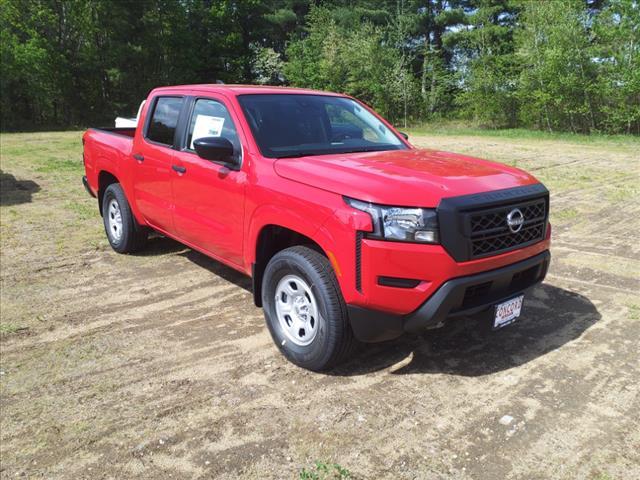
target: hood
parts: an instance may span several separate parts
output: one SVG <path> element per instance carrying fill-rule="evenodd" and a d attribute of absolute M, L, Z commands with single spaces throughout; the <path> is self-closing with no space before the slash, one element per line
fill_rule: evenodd
<path fill-rule="evenodd" d="M 288 179 L 360 200 L 389 205 L 429 207 L 436 207 L 442 198 L 485 192 L 539 183 L 534 177 L 518 169 L 497 163 L 457 154 L 432 150 L 413 149 L 404 150 L 312 156 L 277 160 L 274 165 L 277 174 Z"/>

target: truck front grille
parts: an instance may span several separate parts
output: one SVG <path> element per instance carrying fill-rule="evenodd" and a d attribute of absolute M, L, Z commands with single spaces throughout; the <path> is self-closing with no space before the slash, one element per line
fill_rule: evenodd
<path fill-rule="evenodd" d="M 502 253 L 527 246 L 543 240 L 546 234 L 548 214 L 549 196 L 547 189 L 541 183 L 525 186 L 483 193 L 443 199 L 438 207 L 438 215 L 442 245 L 456 261 L 466 261 Z M 520 228 L 513 222 L 514 218 L 519 218 L 520 213 L 523 220 Z M 508 222 L 508 217 L 512 213 L 512 226 Z"/>
<path fill-rule="evenodd" d="M 475 258 L 497 253 L 536 241 L 543 240 L 546 222 L 546 199 L 539 199 L 535 201 L 523 204 L 517 203 L 494 209 L 484 210 L 472 213 L 469 217 L 471 234 L 470 238 L 471 246 L 471 257 Z M 520 210 L 524 219 L 524 223 L 519 231 L 512 232 L 507 223 L 507 215 L 516 208 Z"/>

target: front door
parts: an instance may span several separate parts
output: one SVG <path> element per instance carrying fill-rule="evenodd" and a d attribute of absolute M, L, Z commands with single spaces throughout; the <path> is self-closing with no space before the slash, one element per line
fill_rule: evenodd
<path fill-rule="evenodd" d="M 146 124 L 146 131 L 142 132 L 144 137 L 134 142 L 132 166 L 134 173 L 134 196 L 137 207 L 148 223 L 154 227 L 172 234 L 174 233 L 173 216 L 173 196 L 171 183 L 175 173 L 172 169 L 175 154 L 174 143 L 176 129 L 184 98 L 178 97 L 157 97 L 153 102 L 149 113 L 150 119 Z"/>
<path fill-rule="evenodd" d="M 193 149 L 193 140 L 202 137 L 219 136 L 227 139 L 234 145 L 234 154 L 238 163 L 242 163 L 242 143 L 229 109 L 222 98 L 195 98 L 187 127 L 183 146 L 175 153 L 178 167 L 181 171 L 175 172 L 172 182 L 175 208 L 174 221 L 177 234 L 179 238 L 223 260 L 242 266 L 242 248 L 246 175 L 244 167 L 237 171 L 231 170 L 224 165 L 200 158 Z"/>

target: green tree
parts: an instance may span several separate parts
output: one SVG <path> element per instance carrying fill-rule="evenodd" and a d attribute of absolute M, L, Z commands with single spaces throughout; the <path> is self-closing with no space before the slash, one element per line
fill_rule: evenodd
<path fill-rule="evenodd" d="M 522 66 L 517 92 L 521 103 L 520 115 L 524 125 L 553 130 L 569 130 L 575 132 L 587 132 L 596 131 L 597 71 L 592 60 L 592 47 L 588 29 L 588 18 L 584 3 L 577 0 L 568 0 L 564 2 L 525 2 L 521 22 L 521 27 L 516 36 L 517 50 Z"/>
<path fill-rule="evenodd" d="M 394 120 L 411 121 L 462 116 L 488 127 L 522 126 L 554 130 L 640 133 L 640 5 L 637 0 L 568 0 L 558 1 L 500 0 L 255 0 L 0 0 L 0 120 L 3 129 L 30 128 L 111 123 L 116 115 L 133 114 L 150 89 L 160 85 L 184 83 L 283 83 L 344 92 L 357 96 Z"/>
<path fill-rule="evenodd" d="M 290 43 L 286 53 L 288 60 L 285 66 L 285 75 L 292 85 L 343 92 L 357 97 L 379 109 L 382 113 L 393 119 L 403 118 L 406 104 L 403 100 L 415 94 L 415 81 L 400 50 L 393 45 L 388 29 L 366 21 L 351 25 L 339 25 L 334 16 L 335 12 L 323 7 L 313 7 L 307 18 L 307 36 Z"/>
<path fill-rule="evenodd" d="M 597 87 L 601 100 L 602 119 L 601 121 L 602 129 L 609 132 L 630 133 L 640 134 L 640 4 L 633 0 L 612 0 L 594 20 L 594 30 L 597 42 L 595 59 L 598 67 L 598 76 Z"/>
<path fill-rule="evenodd" d="M 454 107 L 454 100 L 458 92 L 458 88 L 454 66 L 455 45 L 445 42 L 446 34 L 453 29 L 460 28 L 465 22 L 465 9 L 469 9 L 468 0 L 421 0 L 412 2 L 409 8 L 413 10 L 416 20 L 416 27 L 412 43 L 415 47 L 421 95 L 425 111 L 428 117 L 443 116 L 450 113 Z"/>
<path fill-rule="evenodd" d="M 260 84 L 277 85 L 282 84 L 284 80 L 284 64 L 279 54 L 272 48 L 261 46 L 255 43 L 252 47 L 253 52 L 252 67 L 252 75 L 256 83 Z"/>
<path fill-rule="evenodd" d="M 458 66 L 458 78 L 462 86 L 458 100 L 464 115 L 482 125 L 494 128 L 507 127 L 515 127 L 517 120 L 516 79 L 519 73 L 518 63 L 514 53 L 513 42 L 513 34 L 516 24 L 518 11 L 509 0 L 475 0 L 473 4 L 474 9 L 469 13 L 466 20 L 468 27 L 449 33 L 445 36 L 445 44 L 458 50 L 461 60 Z"/>

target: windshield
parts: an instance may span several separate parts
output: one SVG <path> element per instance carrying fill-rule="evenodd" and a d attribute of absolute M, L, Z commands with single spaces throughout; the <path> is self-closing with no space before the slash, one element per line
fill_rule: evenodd
<path fill-rule="evenodd" d="M 238 96 L 238 99 L 260 149 L 264 157 L 279 158 L 342 153 L 407 149 L 406 145 L 387 127 L 378 118 L 357 102 L 349 98 L 320 95 L 290 94 L 251 94 Z"/>

